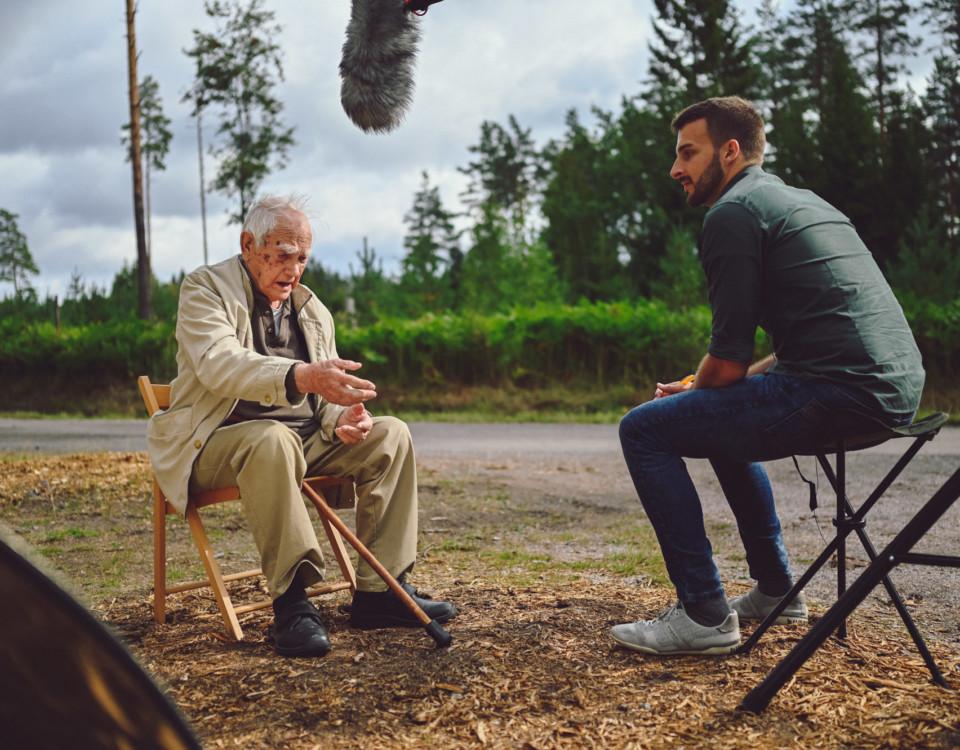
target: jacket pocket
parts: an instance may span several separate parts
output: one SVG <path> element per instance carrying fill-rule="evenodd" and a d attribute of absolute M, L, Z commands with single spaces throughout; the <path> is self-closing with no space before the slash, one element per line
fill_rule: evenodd
<path fill-rule="evenodd" d="M 151 432 L 153 437 L 157 439 L 165 439 L 192 433 L 191 411 L 187 409 L 177 409 L 179 410 L 158 412 L 151 420 Z"/>

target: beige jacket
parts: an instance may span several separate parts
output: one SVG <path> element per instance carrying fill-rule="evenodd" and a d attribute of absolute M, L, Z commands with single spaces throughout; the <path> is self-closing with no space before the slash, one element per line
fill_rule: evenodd
<path fill-rule="evenodd" d="M 176 331 L 178 376 L 171 382 L 171 407 L 155 414 L 149 421 L 147 433 L 148 450 L 155 475 L 168 501 L 182 513 L 186 510 L 189 482 L 194 462 L 210 436 L 224 421 L 240 399 L 258 402 L 263 405 L 291 405 L 286 396 L 285 377 L 292 363 L 289 359 L 258 354 L 254 349 L 251 327 L 253 293 L 249 277 L 241 265 L 239 255 L 218 264 L 199 268 L 186 277 L 181 287 Z M 291 294 L 311 362 L 337 357 L 332 314 L 305 286 L 298 286 Z M 316 414 L 322 438 L 330 443 L 336 440 L 334 430 L 343 408 L 326 402 L 318 396 Z"/>

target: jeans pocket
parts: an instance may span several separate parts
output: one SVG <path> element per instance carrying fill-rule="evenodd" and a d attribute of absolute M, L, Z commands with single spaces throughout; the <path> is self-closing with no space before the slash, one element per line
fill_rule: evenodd
<path fill-rule="evenodd" d="M 771 447 L 784 456 L 800 453 L 809 453 L 832 436 L 832 411 L 818 400 L 812 399 L 804 405 L 762 430 Z"/>

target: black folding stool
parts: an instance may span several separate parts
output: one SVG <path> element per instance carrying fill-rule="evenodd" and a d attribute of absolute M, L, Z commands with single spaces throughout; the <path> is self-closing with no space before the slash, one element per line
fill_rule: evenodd
<path fill-rule="evenodd" d="M 877 560 L 877 553 L 865 530 L 865 516 L 924 445 L 935 437 L 948 418 L 947 414 L 938 412 L 903 428 L 889 428 L 878 423 L 856 436 L 839 439 L 831 438 L 806 455 L 815 455 L 836 494 L 836 514 L 833 522 L 836 528 L 836 535 L 768 616 L 761 622 L 751 636 L 737 649 L 736 653 L 748 653 L 789 604 L 803 589 L 835 552 L 837 556 L 837 600 L 841 600 L 846 592 L 846 536 L 855 531 L 872 564 Z M 846 452 L 860 450 L 897 438 L 912 438 L 913 442 L 861 506 L 855 512 L 846 495 Z M 929 670 L 934 682 L 945 687 L 946 682 L 932 657 L 901 596 L 884 571 L 878 580 L 882 582 Z M 837 629 L 839 638 L 846 638 L 846 611 L 830 630 Z M 835 453 L 836 472 L 826 457 Z M 811 511 L 816 507 L 815 494 L 811 490 Z M 923 533 L 931 526 L 932 522 L 924 528 Z M 928 564 L 949 564 L 941 562 Z"/>
<path fill-rule="evenodd" d="M 741 710 L 757 713 L 762 712 L 777 693 L 806 661 L 882 580 L 887 584 L 887 575 L 893 568 L 902 563 L 960 568 L 960 557 L 913 553 L 912 548 L 942 516 L 960 496 L 960 470 L 957 470 L 940 488 L 872 562 L 845 593 L 775 667 L 763 681 L 749 692 L 739 706 Z M 944 686 L 945 682 L 931 659 L 928 663 L 935 681 Z"/>

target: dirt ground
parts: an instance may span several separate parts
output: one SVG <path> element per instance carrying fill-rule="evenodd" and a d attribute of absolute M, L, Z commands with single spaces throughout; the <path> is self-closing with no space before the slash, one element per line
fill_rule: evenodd
<path fill-rule="evenodd" d="M 805 631 L 801 626 L 774 628 L 752 654 L 725 658 L 650 658 L 615 648 L 606 632 L 611 624 L 654 616 L 672 600 L 657 546 L 619 459 L 579 461 L 566 457 L 487 461 L 433 456 L 421 461 L 420 559 L 413 578 L 421 589 L 456 602 L 462 614 L 448 626 L 456 641 L 450 650 L 437 650 L 421 630 L 360 632 L 348 628 L 344 593 L 317 601 L 330 626 L 335 649 L 324 659 L 282 660 L 270 649 L 268 610 L 243 616 L 244 642 L 229 642 L 210 595 L 194 592 L 171 597 L 167 624 L 155 625 L 151 613 L 151 543 L 148 465 L 143 453 L 49 456 L 0 456 L 0 517 L 64 574 L 94 611 L 115 630 L 186 715 L 205 747 L 275 748 L 550 747 L 931 747 L 960 747 L 960 691 L 934 687 L 884 593 L 875 593 L 854 616 L 846 644 L 830 640 L 759 717 L 736 711 L 737 704 Z M 960 571 L 900 569 L 894 576 L 949 682 L 960 687 Z M 814 520 L 806 506 L 807 491 L 788 462 L 771 464 L 787 542 L 798 569 L 813 558 L 832 529 L 826 481 L 820 476 L 822 508 Z M 706 463 L 691 462 L 691 472 L 702 492 L 707 523 L 730 594 L 750 585 L 735 529 Z M 878 505 L 868 527 L 878 548 L 888 540 L 905 506 L 919 506 L 955 467 L 955 456 L 920 456 L 891 497 L 897 513 Z M 229 506 L 205 510 L 209 535 L 226 571 L 255 567 L 257 557 L 238 508 Z M 202 570 L 183 521 L 169 518 L 169 572 L 172 580 L 196 579 Z M 850 459 L 851 497 L 859 502 L 891 462 L 888 456 L 863 456 Z M 923 551 L 955 554 L 960 508 L 954 508 L 924 543 Z M 814 580 L 809 592 L 814 616 L 830 605 L 833 567 Z M 256 584 L 234 586 L 237 602 L 263 593 Z M 848 562 L 857 570 L 866 563 L 863 550 L 850 544 Z"/>

